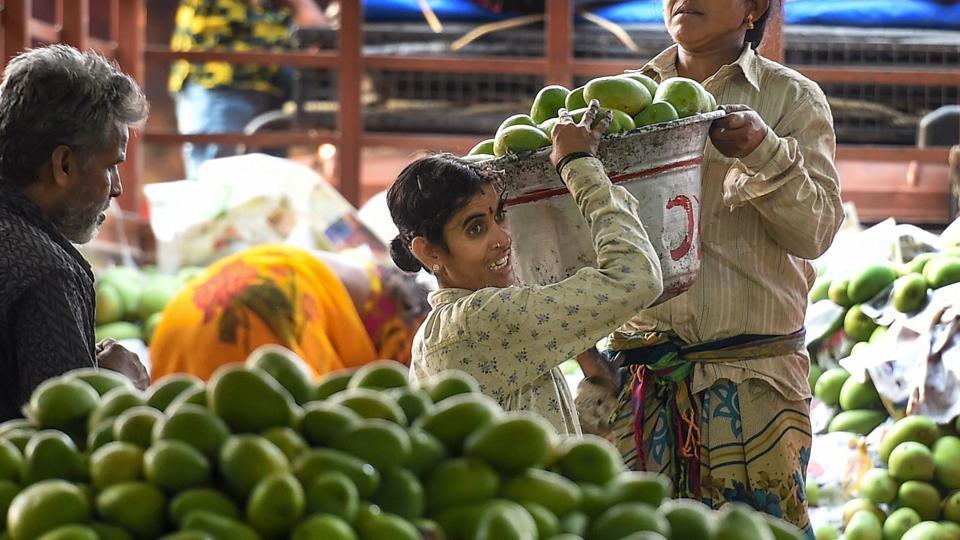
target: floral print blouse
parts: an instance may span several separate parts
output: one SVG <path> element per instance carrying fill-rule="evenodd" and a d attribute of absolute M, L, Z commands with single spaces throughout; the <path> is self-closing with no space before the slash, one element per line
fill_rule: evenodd
<path fill-rule="evenodd" d="M 662 278 L 659 260 L 638 217 L 638 202 L 624 188 L 610 184 L 600 161 L 594 158 L 582 158 L 571 162 L 563 171 L 563 179 L 585 219 L 592 235 L 597 255 L 598 268 L 584 268 L 561 282 L 544 286 L 519 286 L 471 290 L 447 288 L 434 291 L 429 299 L 433 309 L 415 337 L 412 354 L 411 380 L 419 380 L 448 369 L 459 369 L 475 377 L 484 393 L 494 398 L 507 410 L 528 410 L 544 416 L 561 433 L 580 434 L 580 428 L 571 393 L 558 365 L 589 348 L 654 301 L 662 293 Z"/>

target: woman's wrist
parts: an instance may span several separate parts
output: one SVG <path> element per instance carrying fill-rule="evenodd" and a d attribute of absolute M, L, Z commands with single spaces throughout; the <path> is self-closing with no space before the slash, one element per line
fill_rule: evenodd
<path fill-rule="evenodd" d="M 578 152 L 572 152 L 566 155 L 557 162 L 556 169 L 557 173 L 562 177 L 562 172 L 565 167 L 571 162 L 577 159 L 588 157 L 594 157 L 592 153 L 583 151 Z"/>

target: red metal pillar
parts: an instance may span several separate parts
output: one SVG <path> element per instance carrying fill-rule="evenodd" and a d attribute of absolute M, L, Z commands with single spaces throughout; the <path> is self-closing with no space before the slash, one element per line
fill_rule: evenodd
<path fill-rule="evenodd" d="M 73 0 L 62 4 L 62 28 L 61 41 L 66 44 L 71 45 L 81 50 L 86 50 L 89 46 L 89 25 L 90 21 L 89 0 Z"/>
<path fill-rule="evenodd" d="M 117 37 L 117 60 L 120 67 L 134 79 L 143 89 L 145 81 L 145 66 L 144 55 L 146 36 L 146 0 L 121 0 L 119 12 L 119 26 L 121 30 Z M 141 134 L 132 131 L 128 145 L 126 159 L 121 166 L 121 175 L 124 185 L 124 195 L 120 198 L 119 203 L 122 209 L 133 212 L 140 212 L 143 173 L 142 152 L 140 141 Z"/>
<path fill-rule="evenodd" d="M 545 78 L 545 84 L 559 84 L 572 89 L 573 81 L 573 37 L 574 27 L 572 0 L 548 0 L 546 7 L 546 39 L 545 43 L 547 64 L 547 72 Z"/>
<path fill-rule="evenodd" d="M 14 56 L 25 49 L 31 46 L 30 24 L 32 11 L 31 0 L 6 0 L 3 5 L 2 15 L 3 37 L 3 61 L 4 65 Z"/>
<path fill-rule="evenodd" d="M 109 37 L 108 41 L 114 43 L 118 42 L 121 31 L 121 18 L 120 14 L 121 8 L 121 4 L 127 0 L 110 0 L 109 8 L 110 12 L 109 18 L 110 22 Z"/>
<path fill-rule="evenodd" d="M 785 57 L 784 18 L 784 0 L 771 0 L 771 4 L 769 9 L 771 9 L 770 17 L 765 28 L 764 37 L 759 50 L 763 56 L 780 63 L 784 63 Z"/>
<path fill-rule="evenodd" d="M 338 98 L 339 103 L 337 156 L 336 167 L 340 193 L 354 205 L 359 205 L 361 197 L 361 164 L 363 129 L 362 104 L 361 100 L 363 28 L 361 0 L 341 2 L 339 35 Z"/>

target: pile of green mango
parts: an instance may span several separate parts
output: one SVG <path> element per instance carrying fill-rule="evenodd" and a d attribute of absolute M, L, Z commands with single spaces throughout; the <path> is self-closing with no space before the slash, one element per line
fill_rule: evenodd
<path fill-rule="evenodd" d="M 97 275 L 96 286 L 96 340 L 111 338 L 118 340 L 141 339 L 148 343 L 166 305 L 179 290 L 191 279 L 201 273 L 204 269 L 192 267 L 182 269 L 175 275 L 162 274 L 152 267 L 142 269 L 124 266 L 114 266 Z"/>
<path fill-rule="evenodd" d="M 533 151 L 550 145 L 560 109 L 565 108 L 575 120 L 580 121 L 590 100 L 597 99 L 600 105 L 599 119 L 609 111 L 612 115 L 611 122 L 605 133 L 618 133 L 716 110 L 717 100 L 697 82 L 691 79 L 680 77 L 671 78 L 660 84 L 642 73 L 628 73 L 621 75 L 595 78 L 583 86 L 570 90 L 560 85 L 552 85 L 542 88 L 534 99 L 530 112 L 511 116 L 502 122 L 494 137 L 480 142 L 464 157 L 467 161 L 478 162 L 505 155 Z"/>
<path fill-rule="evenodd" d="M 815 302 L 828 299 L 852 312 L 844 322 L 844 328 L 851 339 L 858 341 L 868 341 L 876 327 L 871 325 L 857 308 L 859 304 L 866 302 L 893 284 L 892 305 L 898 311 L 904 313 L 915 313 L 925 306 L 928 289 L 937 289 L 960 281 L 960 248 L 952 248 L 942 253 L 923 253 L 903 264 L 882 263 L 870 265 L 846 275 L 819 277 L 809 293 L 810 302 Z"/>
<path fill-rule="evenodd" d="M 816 361 L 811 361 L 809 380 L 811 391 L 819 400 L 828 406 L 841 409 L 828 425 L 828 432 L 847 432 L 865 435 L 871 432 L 889 417 L 870 377 L 853 377 L 842 367 L 823 370 Z M 853 304 L 847 309 L 837 330 L 842 331 L 853 345 L 849 348 L 848 355 L 856 355 L 858 351 L 879 340 L 887 332 L 887 327 L 878 325 L 862 311 L 860 304 Z M 887 265 L 875 265 L 865 269 L 855 276 L 853 280 L 818 281 L 819 285 L 840 283 L 832 288 L 837 298 L 838 291 L 854 290 L 854 298 L 870 298 L 886 288 L 896 279 Z M 816 285 L 810 300 L 815 301 L 825 299 L 816 297 Z M 923 290 L 925 300 L 926 290 L 925 286 Z"/>
<path fill-rule="evenodd" d="M 832 419 L 828 427 L 828 432 L 848 432 L 863 435 L 867 435 L 889 417 L 884 409 L 878 392 L 869 377 L 862 381 L 852 376 L 840 366 L 826 371 L 817 379 L 813 390 L 816 397 L 825 404 L 831 407 L 840 407 L 841 411 Z"/>
<path fill-rule="evenodd" d="M 960 282 L 960 249 L 952 248 L 942 253 L 924 253 L 903 264 L 883 263 L 871 264 L 845 274 L 821 276 L 817 278 L 809 294 L 810 303 L 829 301 L 845 309 L 836 329 L 843 332 L 851 346 L 846 353 L 851 355 L 882 338 L 887 330 L 864 312 L 862 305 L 892 286 L 891 302 L 894 309 L 905 314 L 917 313 L 926 305 L 929 290 Z M 846 431 L 863 434 L 870 432 L 887 418 L 875 389 L 869 380 L 862 383 L 849 378 L 849 374 L 840 367 L 825 371 L 813 360 L 810 370 L 810 387 L 814 394 L 827 405 L 843 409 L 830 423 L 830 431 Z"/>
<path fill-rule="evenodd" d="M 628 471 L 614 445 L 599 437 L 560 436 L 544 418 L 529 412 L 506 411 L 478 391 L 477 381 L 462 372 L 449 371 L 410 387 L 406 367 L 391 361 L 378 361 L 353 370 L 336 372 L 315 383 L 300 358 L 283 348 L 257 349 L 245 363 L 223 366 L 206 382 L 183 373 L 166 376 L 141 393 L 119 374 L 90 369 L 71 372 L 42 384 L 25 409 L 26 418 L 0 423 L 0 537 L 15 540 L 442 540 L 804 540 L 797 528 L 735 502 L 716 511 L 691 500 L 669 500 L 671 481 L 655 473 Z"/>
<path fill-rule="evenodd" d="M 851 540 L 945 540 L 960 538 L 960 439 L 956 436 L 958 425 L 940 426 L 925 416 L 908 416 L 898 421 L 883 436 L 879 449 L 879 459 L 882 466 L 868 470 L 859 481 L 859 498 L 848 501 L 844 507 L 844 538 Z"/>

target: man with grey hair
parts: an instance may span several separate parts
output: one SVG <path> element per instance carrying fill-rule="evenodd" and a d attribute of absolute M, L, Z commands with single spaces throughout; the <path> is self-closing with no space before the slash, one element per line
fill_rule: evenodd
<path fill-rule="evenodd" d="M 103 221 L 111 200 L 123 193 L 117 166 L 124 160 L 130 127 L 142 124 L 148 113 L 148 103 L 135 82 L 102 56 L 58 44 L 24 52 L 8 62 L 0 89 L 0 277 L 0 405 L 0 421 L 20 415 L 20 409 L 40 382 L 75 368 L 97 366 L 126 374 L 141 389 L 150 381 L 138 357 L 113 341 L 94 342 L 95 307 L 94 278 L 90 265 L 72 245 L 91 241 Z"/>

